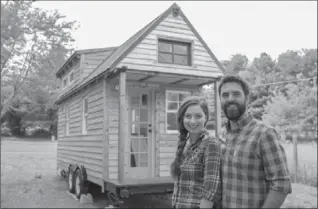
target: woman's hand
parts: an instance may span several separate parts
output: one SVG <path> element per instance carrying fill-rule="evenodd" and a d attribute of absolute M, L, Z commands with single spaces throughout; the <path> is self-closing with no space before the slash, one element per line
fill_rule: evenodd
<path fill-rule="evenodd" d="M 208 208 L 212 209 L 213 205 L 213 202 L 210 201 L 203 198 L 201 201 L 200 206 L 200 208 Z"/>

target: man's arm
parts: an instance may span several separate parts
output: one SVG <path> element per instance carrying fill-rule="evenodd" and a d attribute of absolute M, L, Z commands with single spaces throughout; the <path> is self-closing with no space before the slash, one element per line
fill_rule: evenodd
<path fill-rule="evenodd" d="M 267 198 L 264 203 L 263 208 L 280 208 L 288 194 L 291 193 L 291 183 L 287 163 L 286 155 L 284 149 L 280 143 L 278 136 L 274 128 L 269 128 L 266 132 L 262 134 L 260 141 L 260 154 L 263 161 L 264 170 L 266 175 L 266 179 L 271 182 L 270 190 Z"/>

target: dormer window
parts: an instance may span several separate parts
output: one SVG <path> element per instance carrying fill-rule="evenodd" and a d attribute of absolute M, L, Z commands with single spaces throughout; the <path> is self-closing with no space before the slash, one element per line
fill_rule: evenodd
<path fill-rule="evenodd" d="M 70 72 L 69 77 L 69 83 L 72 83 L 74 80 L 74 73 L 72 72 Z"/>
<path fill-rule="evenodd" d="M 64 80 L 63 78 L 62 88 L 66 88 L 68 83 L 68 79 L 66 77 Z"/>
<path fill-rule="evenodd" d="M 191 43 L 168 40 L 160 39 L 158 41 L 158 62 L 163 63 L 173 64 L 182 65 L 186 65 L 190 66 L 191 64 Z"/>

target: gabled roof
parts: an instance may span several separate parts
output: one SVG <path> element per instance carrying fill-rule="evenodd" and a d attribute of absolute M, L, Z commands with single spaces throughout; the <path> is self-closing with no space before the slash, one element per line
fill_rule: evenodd
<path fill-rule="evenodd" d="M 83 54 L 96 53 L 100 52 L 113 51 L 117 49 L 117 47 L 107 47 L 105 48 L 97 48 L 91 49 L 75 50 L 75 51 L 65 63 L 60 68 L 56 73 L 57 78 L 62 72 L 67 65 L 77 56 Z"/>
<path fill-rule="evenodd" d="M 224 72 L 224 67 L 215 56 L 199 34 L 190 22 L 183 13 L 178 5 L 175 2 L 173 5 L 143 28 L 116 49 L 117 50 L 108 57 L 98 66 L 80 83 L 72 88 L 70 91 L 63 95 L 61 95 L 57 102 L 58 102 L 80 89 L 92 82 L 98 77 L 102 76 L 107 72 L 114 70 L 113 68 L 138 44 L 161 22 L 175 9 L 178 9 L 181 17 L 182 17 L 193 32 L 204 46 L 208 52 L 220 69 Z"/>

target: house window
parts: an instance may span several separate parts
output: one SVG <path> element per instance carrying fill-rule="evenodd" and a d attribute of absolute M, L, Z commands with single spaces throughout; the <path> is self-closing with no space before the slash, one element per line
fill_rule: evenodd
<path fill-rule="evenodd" d="M 67 84 L 68 84 L 67 81 L 68 81 L 66 77 L 64 80 L 63 78 L 63 81 L 62 88 L 66 88 Z"/>
<path fill-rule="evenodd" d="M 74 79 L 74 73 L 72 71 L 69 75 L 69 83 L 72 83 Z"/>
<path fill-rule="evenodd" d="M 167 133 L 176 133 L 178 129 L 177 120 L 177 113 L 178 109 L 185 98 L 191 95 L 191 93 L 190 92 L 180 91 L 173 91 L 167 90 L 166 93 L 166 129 Z"/>
<path fill-rule="evenodd" d="M 163 63 L 175 64 L 182 65 L 191 65 L 191 55 L 190 51 L 191 47 L 191 43 L 181 42 L 166 40 L 159 39 L 158 42 L 158 62 Z"/>
<path fill-rule="evenodd" d="M 82 132 L 83 134 L 87 134 L 87 130 L 88 114 L 88 98 L 84 98 L 83 101 L 83 111 L 82 126 Z"/>
<path fill-rule="evenodd" d="M 67 107 L 64 109 L 66 110 L 65 115 L 65 135 L 68 136 L 69 134 L 69 119 L 70 109 L 71 108 Z"/>

